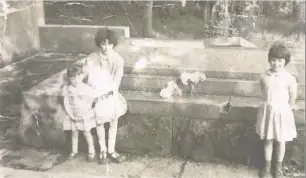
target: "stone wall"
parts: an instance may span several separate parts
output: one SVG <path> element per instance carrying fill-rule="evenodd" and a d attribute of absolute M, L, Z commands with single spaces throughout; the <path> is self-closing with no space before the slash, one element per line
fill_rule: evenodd
<path fill-rule="evenodd" d="M 88 53 L 93 52 L 96 48 L 94 41 L 94 38 L 99 28 L 106 28 L 106 26 L 96 26 L 74 25 L 43 25 L 45 26 L 40 26 L 39 30 L 40 38 L 41 49 L 50 52 L 76 53 Z M 119 35 L 120 39 L 129 38 L 130 34 L 129 27 L 123 26 L 107 26 L 108 28 L 113 30 Z"/>
<path fill-rule="evenodd" d="M 1 40 L 0 52 L 1 54 L 0 63 L 0 67 L 4 67 L 8 64 L 24 59 L 25 56 L 29 56 L 35 53 L 39 48 L 39 34 L 38 27 L 40 23 L 42 23 L 41 19 L 43 18 L 41 11 L 42 5 L 40 4 L 33 4 L 20 10 L 13 10 L 6 13 L 1 13 L 0 16 L 1 21 L 0 28 L 0 34 L 3 34 L 3 36 L 0 40 Z"/>
<path fill-rule="evenodd" d="M 165 102 L 154 100 L 152 96 L 146 101 L 139 99 L 136 94 L 134 100 L 127 96 L 129 107 L 129 113 L 120 119 L 117 138 L 117 149 L 122 152 L 133 153 L 144 155 L 165 156 L 176 156 L 200 162 L 205 161 L 213 161 L 216 159 L 221 159 L 243 164 L 261 166 L 264 160 L 263 143 L 255 132 L 255 127 L 258 105 L 243 106 L 247 103 L 240 101 L 240 104 L 235 103 L 229 113 L 219 113 L 218 104 L 200 104 L 198 100 L 194 101 L 175 102 Z M 302 168 L 304 164 L 304 142 L 305 130 L 304 132 L 305 114 L 303 110 L 294 112 L 296 121 L 298 136 L 293 142 L 288 142 L 286 152 L 285 160 L 286 164 L 292 164 Z"/>

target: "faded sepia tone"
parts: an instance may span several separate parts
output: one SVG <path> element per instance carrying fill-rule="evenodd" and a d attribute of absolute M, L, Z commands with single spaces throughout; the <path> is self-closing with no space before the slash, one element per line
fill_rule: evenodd
<path fill-rule="evenodd" d="M 269 69 L 268 55 L 269 49 L 274 42 L 282 40 L 291 52 L 291 61 L 285 68 L 297 82 L 297 99 L 292 107 L 297 134 L 296 138 L 286 144 L 286 151 L 282 167 L 285 177 L 295 177 L 304 175 L 305 159 L 304 155 L 305 137 L 305 1 L 232 1 L 228 0 L 212 1 L 53 1 L 19 1 L 1 0 L 0 32 L 1 36 L 0 40 L 0 124 L 1 137 L 0 152 L 0 176 L 24 177 L 41 177 L 45 176 L 66 177 L 203 177 L 259 177 L 258 170 L 264 166 L 264 143 L 256 133 L 255 128 L 259 106 L 262 100 L 262 89 L 259 81 L 263 72 Z M 79 147 L 80 153 L 74 160 L 66 160 L 71 150 L 71 132 L 63 129 L 63 121 L 66 116 L 66 112 L 62 102 L 65 95 L 63 88 L 67 83 L 67 69 L 77 63 L 83 64 L 88 55 L 99 50 L 95 42 L 95 37 L 98 31 L 107 28 L 114 31 L 119 39 L 119 45 L 113 47 L 114 52 L 122 57 L 124 64 L 124 72 L 119 89 L 127 104 L 127 112 L 119 118 L 116 139 L 116 150 L 127 159 L 118 165 L 110 161 L 104 165 L 98 165 L 98 158 L 87 164 L 87 146 L 83 135 L 79 137 Z M 91 129 L 97 156 L 100 148 L 96 128 Z M 108 132 L 109 123 L 104 126 Z"/>

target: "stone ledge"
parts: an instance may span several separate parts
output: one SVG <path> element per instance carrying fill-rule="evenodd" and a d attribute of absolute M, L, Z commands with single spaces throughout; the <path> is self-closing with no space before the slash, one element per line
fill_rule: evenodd
<path fill-rule="evenodd" d="M 183 69 L 185 68 L 179 69 L 164 68 L 160 67 L 159 68 L 155 67 L 150 67 L 144 68 L 140 70 L 136 70 L 133 66 L 126 64 L 125 68 L 124 69 L 125 74 L 146 75 L 151 75 L 168 76 L 172 76 L 179 77 L 182 71 L 194 73 L 192 72 L 198 72 L 196 71 L 203 73 L 209 78 L 230 79 L 236 79 L 255 80 L 259 80 L 260 78 L 261 73 L 244 72 L 240 72 L 220 71 L 199 70 Z"/>
<path fill-rule="evenodd" d="M 175 117 L 173 116 L 188 117 L 202 119 L 218 119 L 235 121 L 248 121 L 252 122 L 256 121 L 257 112 L 261 99 L 257 98 L 241 97 L 232 97 L 231 102 L 231 109 L 228 113 L 224 113 L 220 112 L 220 107 L 224 104 L 228 102 L 229 98 L 228 96 L 222 96 L 200 95 L 195 98 L 190 96 L 184 96 L 174 99 L 164 99 L 160 97 L 158 93 L 152 93 L 132 91 L 122 91 L 122 93 L 128 102 L 129 113 L 134 114 L 154 115 L 159 116 L 168 116 Z M 305 108 L 303 100 L 298 100 L 295 105 L 296 110 L 294 110 L 295 119 L 297 124 L 305 124 Z"/>
<path fill-rule="evenodd" d="M 93 52 L 96 48 L 94 41 L 94 37 L 98 29 L 107 27 L 113 30 L 118 33 L 119 37 L 123 39 L 125 38 L 129 38 L 129 27 L 123 26 L 97 26 L 75 25 L 43 25 L 39 27 L 40 43 L 40 47 L 46 51 L 51 52 L 77 53 L 88 53 Z"/>
<path fill-rule="evenodd" d="M 261 90 L 258 81 L 243 80 L 233 79 L 223 79 L 207 78 L 207 80 L 202 82 L 198 83 L 195 88 L 198 94 L 209 95 L 235 96 L 250 97 L 255 97 L 260 98 L 262 94 L 261 95 Z M 169 76 L 145 75 L 128 74 L 124 76 L 120 87 L 122 90 L 133 91 L 159 92 L 166 86 L 168 82 L 172 80 L 176 81 L 179 77 Z M 298 85 L 298 99 L 305 99 L 305 85 Z M 182 89 L 183 93 L 190 93 L 190 87 L 179 83 L 179 87 Z"/>

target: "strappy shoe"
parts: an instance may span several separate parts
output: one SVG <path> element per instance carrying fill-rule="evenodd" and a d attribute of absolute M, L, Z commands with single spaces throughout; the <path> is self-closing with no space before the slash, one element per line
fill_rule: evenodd
<path fill-rule="evenodd" d="M 74 159 L 77 155 L 79 153 L 71 152 L 68 156 L 68 160 L 70 160 Z"/>
<path fill-rule="evenodd" d="M 105 152 L 101 152 L 99 155 L 98 162 L 100 164 L 106 164 L 107 162 L 107 154 Z"/>
<path fill-rule="evenodd" d="M 271 161 L 267 161 L 265 162 L 265 166 L 262 170 L 261 168 L 260 174 L 260 178 L 269 178 L 270 177 L 270 173 L 271 171 L 270 172 L 271 168 Z"/>
<path fill-rule="evenodd" d="M 277 162 L 276 165 L 274 175 L 275 178 L 279 178 L 283 177 L 283 170 L 282 163 L 281 162 Z"/>
<path fill-rule="evenodd" d="M 109 153 L 109 157 L 111 160 L 112 161 L 116 163 L 121 163 L 125 161 L 125 157 L 121 156 L 116 152 L 112 152 L 114 153 Z"/>
<path fill-rule="evenodd" d="M 93 162 L 95 159 L 95 153 L 89 153 L 87 157 L 87 161 L 89 162 Z"/>

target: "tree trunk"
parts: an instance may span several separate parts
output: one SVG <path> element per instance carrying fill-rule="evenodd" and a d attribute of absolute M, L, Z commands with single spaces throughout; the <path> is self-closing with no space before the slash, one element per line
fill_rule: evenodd
<path fill-rule="evenodd" d="M 209 5 L 208 7 L 208 2 L 204 1 L 206 2 L 203 2 L 202 9 L 202 19 L 205 25 L 208 25 L 209 24 L 208 17 L 208 11 Z"/>
<path fill-rule="evenodd" d="M 152 14 L 153 4 L 153 0 L 151 0 L 146 3 L 145 12 L 144 21 L 143 32 L 143 36 L 148 38 L 152 37 L 153 32 L 152 25 Z"/>
<path fill-rule="evenodd" d="M 229 20 L 228 5 L 228 0 L 224 0 L 225 13 L 224 11 L 225 15 L 224 13 L 224 34 L 227 38 L 228 34 L 229 24 Z"/>

